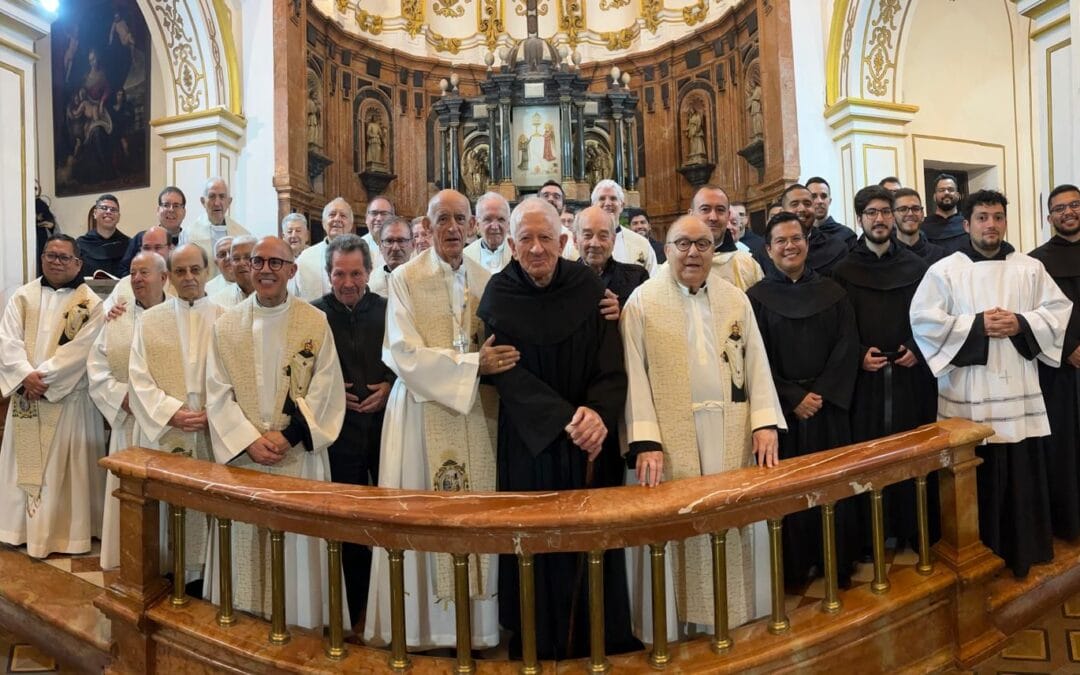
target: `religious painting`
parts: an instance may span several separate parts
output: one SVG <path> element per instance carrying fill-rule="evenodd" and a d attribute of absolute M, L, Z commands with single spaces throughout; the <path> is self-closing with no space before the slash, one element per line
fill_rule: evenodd
<path fill-rule="evenodd" d="M 52 25 L 52 101 L 56 196 L 61 197 L 108 192 L 149 186 L 150 44 L 146 23 L 135 0 L 85 0 L 77 3 L 66 3 L 61 17 Z"/>
<path fill-rule="evenodd" d="M 549 179 L 558 181 L 562 179 L 559 106 L 523 106 L 514 108 L 513 114 L 511 151 L 512 181 L 519 186 L 540 186 Z"/>

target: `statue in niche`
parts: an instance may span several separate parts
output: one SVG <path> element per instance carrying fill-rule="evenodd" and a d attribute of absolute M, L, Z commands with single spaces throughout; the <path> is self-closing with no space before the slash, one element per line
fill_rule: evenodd
<path fill-rule="evenodd" d="M 321 94 L 319 90 L 319 80 L 313 71 L 308 70 L 308 95 L 306 107 L 307 127 L 307 144 L 321 147 L 322 133 L 322 126 L 321 117 L 322 111 Z"/>
<path fill-rule="evenodd" d="M 688 150 L 687 165 L 705 164 L 707 161 L 704 126 L 704 117 L 700 108 L 693 106 L 689 109 L 687 118 L 686 133 L 688 140 Z"/>
<path fill-rule="evenodd" d="M 587 181 L 593 186 L 601 180 L 611 177 L 613 162 L 610 152 L 603 145 L 596 141 L 589 141 L 586 145 L 585 158 L 586 156 L 585 168 Z"/>
<path fill-rule="evenodd" d="M 386 130 L 378 110 L 372 109 L 368 114 L 365 126 L 366 146 L 366 163 L 368 167 L 384 169 L 386 165 L 385 158 L 385 148 Z"/>
<path fill-rule="evenodd" d="M 482 194 L 486 189 L 489 179 L 489 169 L 488 165 L 489 157 L 487 145 L 480 145 L 467 154 L 464 161 L 463 176 L 467 196 L 474 199 Z"/>
<path fill-rule="evenodd" d="M 764 120 L 762 106 L 762 92 L 760 82 L 754 82 L 748 95 L 747 108 L 751 130 L 751 140 L 759 140 L 763 138 Z"/>

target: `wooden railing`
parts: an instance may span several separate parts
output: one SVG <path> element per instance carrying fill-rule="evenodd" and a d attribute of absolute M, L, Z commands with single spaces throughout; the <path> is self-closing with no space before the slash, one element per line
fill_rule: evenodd
<path fill-rule="evenodd" d="M 964 420 L 948 420 L 890 437 L 784 461 L 773 469 L 751 468 L 668 483 L 652 489 L 636 486 L 590 491 L 442 495 L 437 493 L 360 487 L 273 476 L 138 448 L 126 450 L 101 461 L 121 479 L 121 575 L 97 604 L 113 620 L 114 672 L 147 673 L 174 669 L 316 672 L 400 670 L 472 672 L 506 667 L 505 663 L 472 660 L 468 611 L 458 613 L 459 649 L 455 661 L 407 654 L 402 556 L 405 550 L 454 553 L 458 597 L 467 597 L 467 553 L 516 554 L 522 575 L 523 672 L 540 672 L 531 635 L 531 559 L 536 554 L 580 551 L 597 561 L 604 550 L 650 544 L 654 578 L 664 578 L 663 543 L 713 532 L 717 635 L 668 646 L 664 633 L 664 598 L 654 594 L 654 643 L 648 652 L 610 657 L 603 653 L 602 639 L 593 641 L 590 659 L 580 662 L 589 672 L 602 672 L 614 662 L 619 672 L 642 672 L 671 665 L 685 671 L 759 672 L 786 664 L 835 672 L 847 660 L 866 673 L 923 664 L 972 663 L 991 647 L 985 584 L 1003 564 L 978 539 L 975 448 L 992 430 Z M 244 614 L 230 623 L 229 589 L 222 587 L 223 609 L 186 597 L 158 573 L 159 502 L 212 514 L 222 522 L 241 521 L 269 529 L 275 542 L 287 531 L 328 540 L 331 579 L 340 579 L 340 542 L 385 547 L 390 558 L 393 636 L 389 652 L 342 643 L 341 611 L 332 612 L 328 635 L 293 628 L 287 646 L 274 638 L 287 634 L 284 605 L 275 601 L 271 623 Z M 722 538 L 727 530 L 763 520 L 769 521 L 773 599 L 771 617 L 728 632 Z M 820 606 L 786 612 L 779 541 L 782 516 L 822 505 L 827 596 Z M 870 587 L 838 592 L 831 518 L 837 501 L 868 491 L 873 505 L 875 577 Z M 882 488 L 907 479 L 917 480 L 920 528 L 918 565 L 889 577 L 885 570 L 881 502 Z M 925 479 L 939 471 L 942 536 L 931 555 L 928 539 Z M 593 608 L 591 634 L 603 636 L 603 608 Z M 228 530 L 222 532 L 221 570 L 230 570 Z M 341 608 L 341 584 L 330 584 L 331 606 Z M 600 565 L 589 565 L 592 584 L 602 583 Z M 283 590 L 284 574 L 273 574 L 275 597 Z M 602 594 L 590 593 L 590 603 L 602 601 Z M 861 635 L 870 625 L 872 638 Z"/>

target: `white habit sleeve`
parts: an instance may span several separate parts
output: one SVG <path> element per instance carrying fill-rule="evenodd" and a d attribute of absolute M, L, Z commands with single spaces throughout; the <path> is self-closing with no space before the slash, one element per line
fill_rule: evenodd
<path fill-rule="evenodd" d="M 128 393 L 128 385 L 115 379 L 108 360 L 106 346 L 106 330 L 101 330 L 90 351 L 86 364 L 89 386 L 89 393 L 97 408 L 113 428 L 118 427 L 127 414 L 122 408 L 123 399 Z"/>
<path fill-rule="evenodd" d="M 419 402 L 434 401 L 444 405 L 461 414 L 466 414 L 472 407 L 478 388 L 479 352 L 460 354 L 453 350 L 426 347 L 415 324 L 425 318 L 415 316 L 403 274 L 389 276 L 387 313 L 383 352 L 383 361 L 403 380 L 414 399 Z"/>
<path fill-rule="evenodd" d="M 625 365 L 628 381 L 628 388 L 625 409 L 625 421 L 628 443 L 644 441 L 661 442 L 661 435 L 653 400 L 653 394 L 648 374 L 647 354 L 644 342 L 644 310 L 640 293 L 635 292 L 631 295 L 622 312 L 620 320 L 620 328 L 623 340 Z"/>
<path fill-rule="evenodd" d="M 0 394 L 9 398 L 21 385 L 27 376 L 35 370 L 27 357 L 24 336 L 24 319 L 14 296 L 6 305 L 0 325 Z"/>
<path fill-rule="evenodd" d="M 1037 358 L 1053 367 L 1059 367 L 1063 348 L 1065 333 L 1073 308 L 1073 303 L 1067 298 L 1053 279 L 1043 268 L 1039 268 L 1035 284 L 1034 309 L 1021 313 L 1026 320 L 1040 348 Z"/>
<path fill-rule="evenodd" d="M 968 338 L 977 314 L 952 314 L 952 290 L 944 271 L 949 262 L 948 258 L 932 266 L 921 281 L 911 301 L 910 317 L 913 334 L 917 345 L 926 359 L 927 365 L 937 378 L 956 368 L 950 363 Z"/>
<path fill-rule="evenodd" d="M 337 440 L 344 421 L 345 411 L 345 391 L 343 377 L 332 332 L 326 324 L 320 348 L 316 357 L 316 368 L 309 387 L 307 396 L 297 400 L 296 404 L 303 415 L 311 435 L 314 453 L 324 449 Z"/>
<path fill-rule="evenodd" d="M 129 364 L 129 377 L 131 396 L 129 404 L 143 435 L 151 442 L 156 443 L 168 429 L 168 423 L 171 418 L 182 406 L 183 402 L 167 395 L 157 384 L 151 375 L 147 363 L 141 325 L 136 327 Z"/>
<path fill-rule="evenodd" d="M 77 334 L 74 340 L 56 348 L 52 357 L 39 365 L 38 369 L 44 373 L 44 380 L 49 386 L 44 397 L 51 402 L 58 402 L 74 390 L 86 373 L 87 359 L 92 346 L 104 322 L 103 304 L 95 299 L 93 305 L 90 309 L 90 317 Z"/>

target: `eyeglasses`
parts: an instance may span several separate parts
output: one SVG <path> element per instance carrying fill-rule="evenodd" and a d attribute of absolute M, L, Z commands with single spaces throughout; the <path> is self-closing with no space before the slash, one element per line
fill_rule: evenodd
<path fill-rule="evenodd" d="M 58 262 L 64 265 L 68 264 L 77 259 L 77 257 L 69 255 L 50 252 L 43 253 L 43 258 L 50 262 Z"/>
<path fill-rule="evenodd" d="M 412 241 L 412 238 L 383 238 L 381 242 L 389 247 L 396 246 L 403 246 L 407 244 Z"/>
<path fill-rule="evenodd" d="M 894 212 L 903 215 L 910 213 L 917 214 L 922 213 L 924 210 L 922 206 L 899 206 L 894 208 Z"/>
<path fill-rule="evenodd" d="M 186 208 L 185 204 L 177 203 L 159 203 L 159 208 L 166 210 L 180 210 Z"/>
<path fill-rule="evenodd" d="M 369 210 L 366 215 L 377 217 L 383 217 L 383 218 L 394 215 L 392 212 L 383 210 Z"/>
<path fill-rule="evenodd" d="M 806 242 L 806 237 L 803 235 L 795 235 L 789 238 L 781 237 L 772 239 L 770 246 L 783 247 L 790 243 L 793 244 L 798 245 Z"/>
<path fill-rule="evenodd" d="M 260 256 L 250 257 L 250 264 L 253 269 L 257 270 L 261 270 L 264 266 L 268 266 L 271 271 L 280 271 L 285 264 L 293 264 L 293 262 L 276 257 L 265 258 Z"/>
<path fill-rule="evenodd" d="M 705 238 L 701 238 L 696 240 L 692 240 L 687 238 L 681 238 L 669 243 L 675 247 L 679 252 L 688 252 L 692 246 L 700 252 L 704 252 L 710 250 L 713 246 L 712 240 Z"/>
<path fill-rule="evenodd" d="M 886 208 L 882 209 L 874 208 L 867 208 L 863 210 L 862 215 L 872 220 L 876 219 L 879 215 L 887 218 L 893 215 L 893 209 Z"/>
<path fill-rule="evenodd" d="M 97 205 L 96 208 L 99 211 L 105 213 L 119 213 L 119 207 L 104 205 Z"/>
<path fill-rule="evenodd" d="M 1066 209 L 1069 209 L 1073 211 L 1080 212 L 1080 199 L 1066 204 L 1059 204 L 1050 209 L 1050 213 L 1057 215 L 1065 214 Z"/>

